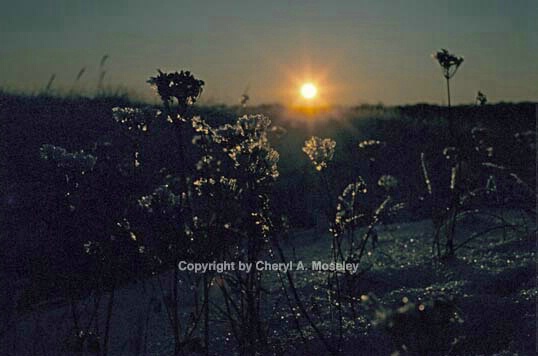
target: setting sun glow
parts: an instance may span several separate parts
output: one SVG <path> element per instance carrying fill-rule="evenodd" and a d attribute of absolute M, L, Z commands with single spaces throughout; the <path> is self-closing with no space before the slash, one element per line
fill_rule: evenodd
<path fill-rule="evenodd" d="M 302 85 L 300 91 L 303 98 L 308 99 L 313 99 L 317 94 L 317 90 L 316 86 L 311 83 L 306 83 Z"/>

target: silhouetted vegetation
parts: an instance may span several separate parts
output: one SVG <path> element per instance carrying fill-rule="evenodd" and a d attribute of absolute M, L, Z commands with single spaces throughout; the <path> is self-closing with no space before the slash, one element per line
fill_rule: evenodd
<path fill-rule="evenodd" d="M 16 354 L 22 344 L 8 340 L 16 323 L 31 323 L 34 315 L 32 352 L 57 354 L 58 350 L 116 355 L 121 347 L 133 354 L 328 354 L 389 354 L 394 351 L 413 354 L 491 354 L 504 351 L 525 353 L 534 351 L 532 314 L 535 296 L 533 239 L 536 219 L 535 103 L 488 103 L 484 93 L 478 92 L 477 105 L 442 107 L 424 104 L 397 107 L 363 106 L 348 108 L 319 121 L 301 122 L 280 106 L 248 107 L 245 93 L 239 107 L 194 106 L 205 84 L 189 72 L 159 73 L 148 81 L 157 89 L 163 105 L 147 105 L 122 96 L 62 97 L 48 95 L 54 76 L 43 95 L 0 94 L 2 247 L 2 275 L 6 288 L 0 350 Z M 357 272 L 332 270 L 322 273 L 303 271 L 205 273 L 181 272 L 177 267 L 181 261 L 256 263 L 259 259 L 284 264 L 302 259 L 361 266 Z M 43 338 L 40 314 L 59 305 L 67 311 L 60 340 Z M 144 305 L 136 320 L 136 335 L 124 339 L 119 319 L 129 303 Z M 463 60 L 443 50 L 436 55 L 448 83 Z M 135 293 L 134 283 L 142 284 L 144 297 L 127 302 Z M 499 325 L 502 338 L 483 324 Z M 163 335 L 169 335 L 168 347 L 160 348 Z M 128 346 L 112 346 L 121 338 Z M 514 320 L 510 315 L 523 315 L 525 320 Z M 444 235 L 446 247 L 444 252 L 439 245 Z"/>

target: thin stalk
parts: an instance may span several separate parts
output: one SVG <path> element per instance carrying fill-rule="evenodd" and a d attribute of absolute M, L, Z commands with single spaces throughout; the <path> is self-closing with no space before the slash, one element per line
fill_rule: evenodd
<path fill-rule="evenodd" d="M 454 127 L 451 114 L 451 101 L 450 82 L 450 78 L 446 77 L 447 94 L 448 102 L 448 119 L 450 137 L 453 142 L 455 138 Z"/>
<path fill-rule="evenodd" d="M 204 343 L 205 351 L 206 355 L 209 355 L 209 289 L 207 276 L 208 275 L 204 274 L 204 281 L 203 279 L 204 289 Z"/>
<path fill-rule="evenodd" d="M 112 287 L 111 291 L 107 308 L 107 314 L 105 326 L 105 330 L 103 346 L 103 356 L 106 356 L 108 352 L 109 340 L 110 328 L 113 308 L 114 304 L 115 292 L 115 278 L 114 278 Z"/>

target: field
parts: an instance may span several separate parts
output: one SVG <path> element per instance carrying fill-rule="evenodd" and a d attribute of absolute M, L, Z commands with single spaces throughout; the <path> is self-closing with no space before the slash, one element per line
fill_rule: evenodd
<path fill-rule="evenodd" d="M 322 355 L 533 355 L 536 349 L 536 147 L 535 143 L 536 103 L 507 103 L 453 106 L 448 114 L 446 108 L 428 104 L 396 107 L 373 105 L 335 109 L 314 117 L 276 105 L 259 107 L 183 105 L 179 95 L 161 105 L 149 105 L 118 96 L 84 97 L 1 93 L 0 98 L 0 203 L 2 224 L 0 262 L 0 355 L 106 354 L 110 355 L 227 354 Z M 308 271 L 207 274 L 178 272 L 178 261 L 227 261 L 293 261 L 358 262 L 359 274 Z"/>

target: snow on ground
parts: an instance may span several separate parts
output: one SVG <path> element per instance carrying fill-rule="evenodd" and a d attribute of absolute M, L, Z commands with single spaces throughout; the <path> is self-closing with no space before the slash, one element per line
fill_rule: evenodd
<path fill-rule="evenodd" d="M 457 258 L 451 261 L 436 261 L 431 258 L 431 223 L 427 221 L 395 224 L 379 228 L 379 246 L 368 254 L 364 263 L 371 267 L 358 284 L 358 294 L 374 293 L 384 305 L 392 305 L 405 298 L 422 299 L 445 295 L 456 297 L 465 321 L 462 331 L 467 335 L 463 345 L 479 354 L 493 354 L 497 352 L 524 352 L 535 348 L 536 332 L 535 328 L 537 287 L 535 271 L 535 234 L 500 230 L 479 238 L 457 251 Z M 123 286 L 115 292 L 115 302 L 111 319 L 109 355 L 169 355 L 173 353 L 174 344 L 158 277 Z M 61 301 L 35 305 L 33 311 L 14 317 L 8 329 L 0 338 L 0 355 L 50 355 L 69 354 L 67 345 L 73 342 L 74 325 L 71 308 Z M 330 236 L 310 230 L 294 232 L 284 245 L 287 256 L 308 262 L 312 260 L 328 260 L 330 248 Z M 324 274 L 307 271 L 294 273 L 298 287 L 304 293 L 317 290 L 323 284 Z M 350 335 L 358 335 L 362 338 L 375 334 L 367 315 L 362 315 L 350 328 Z M 89 324 L 95 304 L 94 295 L 78 302 L 77 309 L 82 316 L 79 322 L 82 326 Z M 458 243 L 482 228 L 477 221 L 463 223 L 459 230 Z M 214 353 L 225 350 L 227 337 L 220 326 L 213 337 Z M 97 316 L 100 333 L 104 329 L 106 321 L 106 304 L 110 295 L 103 295 Z M 180 286 L 184 293 L 180 303 L 183 317 L 188 318 L 187 312 L 192 303 L 187 297 L 190 288 L 184 283 Z M 162 284 L 170 281 L 170 272 L 159 276 Z M 270 288 L 277 277 L 268 275 L 266 281 Z M 319 311 L 318 319 L 322 319 L 324 311 Z M 10 288 L 16 288 L 11 280 Z"/>

